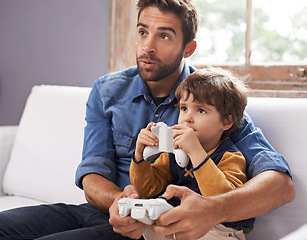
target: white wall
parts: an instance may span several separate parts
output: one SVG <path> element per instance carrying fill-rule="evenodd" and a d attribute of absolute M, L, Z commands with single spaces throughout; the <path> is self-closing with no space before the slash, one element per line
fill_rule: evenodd
<path fill-rule="evenodd" d="M 33 85 L 41 84 L 50 84 L 80 86 L 91 86 L 96 79 L 108 71 L 108 41 L 110 0 L 0 0 L 0 125 L 9 125 L 18 124 L 28 95 Z"/>

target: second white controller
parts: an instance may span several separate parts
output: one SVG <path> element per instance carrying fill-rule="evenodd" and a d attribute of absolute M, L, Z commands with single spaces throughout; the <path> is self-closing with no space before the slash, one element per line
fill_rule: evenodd
<path fill-rule="evenodd" d="M 189 161 L 189 157 L 188 156 L 185 152 L 178 148 L 179 149 L 174 149 L 173 146 L 173 129 L 162 122 L 158 122 L 156 125 L 151 127 L 151 131 L 158 137 L 159 141 L 159 146 L 156 147 L 146 146 L 143 152 L 143 157 L 145 161 L 149 161 L 153 163 L 158 156 L 163 152 L 172 153 L 176 156 L 175 157 L 177 163 L 180 167 L 185 168 L 187 165 Z"/>

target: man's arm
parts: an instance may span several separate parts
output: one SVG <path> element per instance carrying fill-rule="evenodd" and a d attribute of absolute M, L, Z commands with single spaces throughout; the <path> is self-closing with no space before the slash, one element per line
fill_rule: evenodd
<path fill-rule="evenodd" d="M 160 217 L 153 229 L 157 234 L 165 235 L 170 238 L 174 232 L 178 239 L 196 239 L 204 235 L 214 226 L 219 223 L 237 221 L 265 214 L 286 203 L 292 201 L 295 197 L 295 191 L 293 183 L 288 174 L 274 171 L 265 171 L 249 181 L 241 187 L 224 194 L 208 197 L 203 197 L 184 187 L 170 186 L 163 196 L 168 199 L 174 196 L 181 198 L 181 205 L 167 212 Z"/>
<path fill-rule="evenodd" d="M 114 232 L 116 232 L 128 237 L 136 239 L 140 238 L 145 230 L 146 225 L 140 222 L 133 219 L 129 216 L 124 218 L 121 218 L 118 213 L 118 200 L 123 197 L 135 198 L 139 198 L 139 197 L 133 186 L 129 185 L 123 191 L 116 185 L 112 182 L 101 176 L 97 174 L 89 174 L 84 177 L 82 181 L 86 199 L 88 203 L 105 212 L 109 212 L 110 216 L 110 223 L 113 227 Z"/>
<path fill-rule="evenodd" d="M 115 198 L 120 195 L 122 191 L 117 185 L 103 177 L 97 174 L 89 174 L 84 177 L 82 182 L 86 200 L 93 206 L 105 212 L 108 212 L 110 207 L 113 203 Z"/>
<path fill-rule="evenodd" d="M 261 173 L 250 180 L 236 191 L 231 191 L 228 195 L 222 196 L 223 201 L 222 205 L 225 219 L 222 219 L 223 222 L 236 221 L 266 214 L 286 203 L 293 201 L 295 197 L 295 190 L 293 182 L 288 174 L 275 171 L 266 171 Z"/>

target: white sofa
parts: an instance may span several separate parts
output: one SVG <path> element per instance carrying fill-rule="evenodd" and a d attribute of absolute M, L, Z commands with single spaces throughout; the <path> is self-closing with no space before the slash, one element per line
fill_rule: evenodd
<path fill-rule="evenodd" d="M 81 159 L 83 140 L 83 129 L 85 125 L 85 106 L 90 88 L 56 86 L 43 86 L 34 86 L 26 104 L 19 126 L 0 126 L 0 211 L 16 207 L 45 203 L 63 202 L 68 203 L 80 203 L 85 202 L 83 192 L 74 185 L 75 170 Z M 296 190 L 296 198 L 292 203 L 287 204 L 264 216 L 257 218 L 254 231 L 246 236 L 248 240 L 274 240 L 279 239 L 307 223 L 307 182 L 305 176 L 307 172 L 307 157 L 304 146 L 307 150 L 307 99 L 273 98 L 257 98 L 253 97 L 248 99 L 247 111 L 252 117 L 256 125 L 260 127 L 269 141 L 288 161 L 291 167 Z"/>

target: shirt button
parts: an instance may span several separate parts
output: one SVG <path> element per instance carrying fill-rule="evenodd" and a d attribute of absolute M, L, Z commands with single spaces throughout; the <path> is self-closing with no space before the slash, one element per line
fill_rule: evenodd
<path fill-rule="evenodd" d="M 155 114 L 155 117 L 158 118 L 159 116 L 159 114 Z"/>

